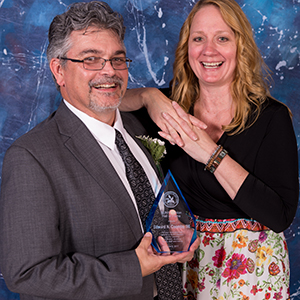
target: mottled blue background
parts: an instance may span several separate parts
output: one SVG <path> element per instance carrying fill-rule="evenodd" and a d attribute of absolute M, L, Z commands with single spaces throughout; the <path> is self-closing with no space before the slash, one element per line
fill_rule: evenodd
<path fill-rule="evenodd" d="M 47 30 L 54 16 L 63 12 L 69 4 L 76 1 L 68 0 L 0 0 L 0 94 L 0 172 L 4 154 L 6 150 L 15 139 L 26 132 L 48 116 L 57 106 L 60 101 L 60 96 L 56 90 L 49 71 L 45 54 L 47 43 Z M 172 66 L 174 59 L 174 53 L 181 26 L 195 2 L 191 0 L 107 0 L 108 4 L 123 15 L 127 26 L 126 41 L 128 56 L 134 60 L 130 72 L 129 87 L 153 86 L 162 87 L 167 86 L 172 76 Z M 299 146 L 300 136 L 300 98 L 298 89 L 300 82 L 299 58 L 300 44 L 299 36 L 300 24 L 300 0 L 237 0 L 252 23 L 258 45 L 265 60 L 273 73 L 272 94 L 291 108 L 294 116 L 294 126 Z M 285 233 L 287 238 L 290 253 L 291 265 L 291 299 L 300 299 L 300 209 L 293 223 Z M 0 300 L 8 300 L 19 299 L 19 296 L 8 291 L 0 274 Z"/>

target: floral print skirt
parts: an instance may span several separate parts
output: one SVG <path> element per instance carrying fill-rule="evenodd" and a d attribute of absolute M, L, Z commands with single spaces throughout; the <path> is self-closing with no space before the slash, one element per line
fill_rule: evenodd
<path fill-rule="evenodd" d="M 194 256 L 193 260 L 183 265 L 183 283 L 185 299 L 190 300 L 198 299 L 205 300 L 224 300 L 231 299 L 238 300 L 289 299 L 289 261 L 286 241 L 283 233 L 276 233 L 254 220 L 238 219 L 217 220 L 207 219 L 205 220 L 197 220 L 197 231 L 201 241 L 200 245 Z"/>

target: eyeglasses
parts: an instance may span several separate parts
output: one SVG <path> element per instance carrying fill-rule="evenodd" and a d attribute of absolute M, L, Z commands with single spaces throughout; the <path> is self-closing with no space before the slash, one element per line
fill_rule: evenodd
<path fill-rule="evenodd" d="M 120 57 L 115 57 L 110 59 L 106 59 L 98 57 L 89 57 L 82 60 L 73 59 L 65 57 L 60 57 L 60 59 L 64 60 L 68 60 L 74 62 L 83 63 L 83 67 L 87 70 L 91 70 L 95 71 L 104 69 L 103 68 L 108 60 L 111 64 L 112 68 L 116 70 L 123 70 L 128 69 L 132 60 L 128 58 Z"/>

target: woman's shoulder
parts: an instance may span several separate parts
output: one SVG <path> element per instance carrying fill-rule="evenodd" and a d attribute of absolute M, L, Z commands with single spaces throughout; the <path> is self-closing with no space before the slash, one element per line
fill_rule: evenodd
<path fill-rule="evenodd" d="M 280 101 L 272 97 L 267 97 L 267 98 L 263 104 L 262 105 L 262 110 L 260 111 L 265 112 L 265 111 L 269 112 L 275 112 L 279 110 L 285 111 L 289 111 L 289 109 L 287 105 Z"/>
<path fill-rule="evenodd" d="M 250 110 L 250 112 L 248 122 L 252 123 L 255 120 L 270 118 L 271 117 L 278 113 L 281 114 L 285 114 L 291 116 L 291 113 L 288 107 L 282 102 L 272 97 L 267 97 L 265 101 L 261 104 L 259 111 L 256 106 L 253 105 Z"/>
<path fill-rule="evenodd" d="M 270 97 L 269 96 L 263 104 L 261 108 L 260 114 L 256 122 L 259 127 L 263 124 L 268 127 L 271 126 L 276 128 L 282 126 L 286 123 L 289 127 L 292 123 L 292 115 L 290 110 L 287 105 L 274 98 Z"/>

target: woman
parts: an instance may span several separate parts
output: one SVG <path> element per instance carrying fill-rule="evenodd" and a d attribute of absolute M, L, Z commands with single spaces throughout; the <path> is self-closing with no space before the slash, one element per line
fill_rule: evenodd
<path fill-rule="evenodd" d="M 283 232 L 291 224 L 296 212 L 298 200 L 298 171 L 297 146 L 289 111 L 287 107 L 270 96 L 265 78 L 268 73 L 252 35 L 251 26 L 239 5 L 234 0 L 200 0 L 194 7 L 182 27 L 174 65 L 174 77 L 171 82 L 172 91 L 170 96 L 176 115 L 171 109 L 169 101 L 155 89 L 129 90 L 123 103 L 125 109 L 135 109 L 142 105 L 146 106 L 151 117 L 162 129 L 161 136 L 180 146 L 167 149 L 167 157 L 170 168 L 197 219 L 197 229 L 202 242 L 195 257 L 183 269 L 184 290 L 187 299 L 289 299 L 289 264 L 287 247 Z M 196 117 L 199 121 L 185 113 L 182 108 Z M 160 114 L 163 110 L 164 124 L 160 119 Z M 192 137 L 191 130 L 197 135 Z"/>

